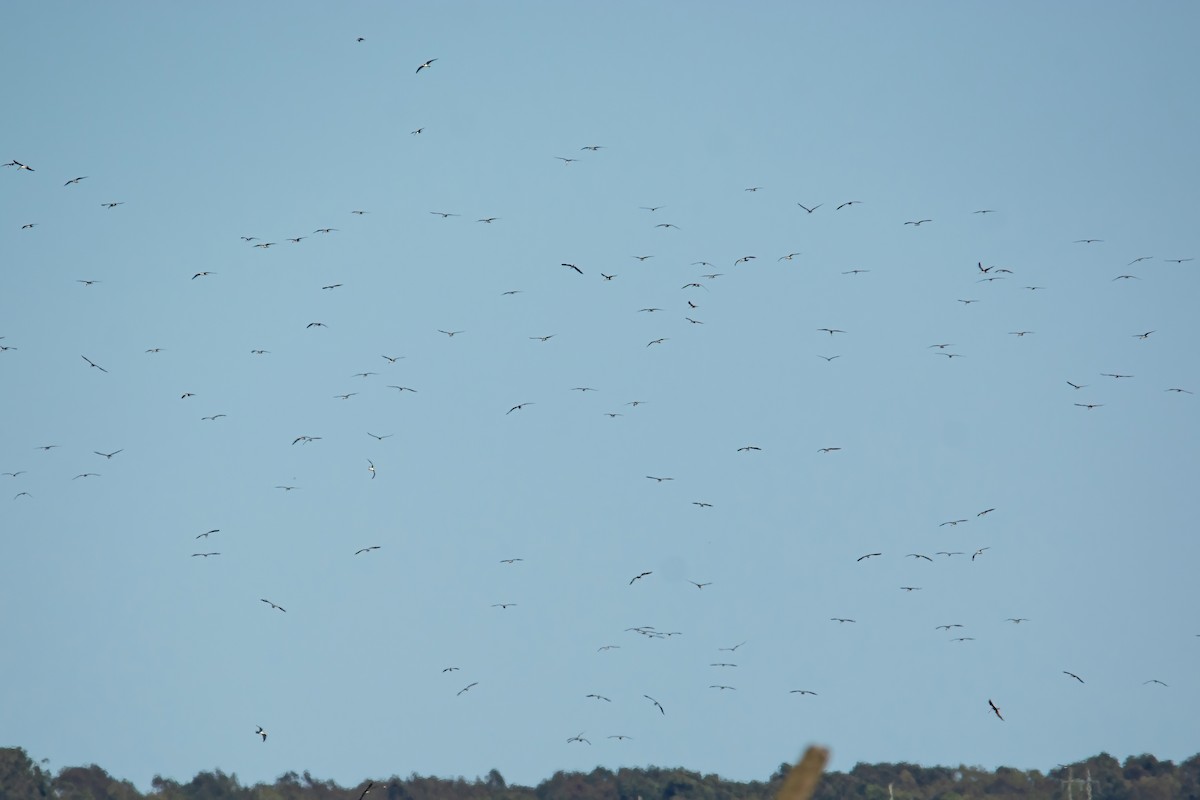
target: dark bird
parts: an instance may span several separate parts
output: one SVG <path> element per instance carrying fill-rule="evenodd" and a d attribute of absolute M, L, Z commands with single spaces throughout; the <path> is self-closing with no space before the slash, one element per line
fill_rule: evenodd
<path fill-rule="evenodd" d="M 21 162 L 14 160 L 4 164 L 5 167 L 12 166 L 17 166 L 18 172 L 23 170 L 32 172 L 36 170 Z"/>
<path fill-rule="evenodd" d="M 906 555 L 906 557 L 911 557 L 923 559 L 932 562 L 933 560 L 932 558 L 926 555 L 917 553 L 911 553 Z"/>
<path fill-rule="evenodd" d="M 711 582 L 706 582 L 700 583 L 693 581 L 692 582 L 689 578 L 688 582 L 697 587 L 697 588 L 702 590 L 706 586 L 711 585 Z"/>
<path fill-rule="evenodd" d="M 1148 331 L 1141 334 L 1137 334 L 1133 335 L 1133 338 L 1143 339 L 1147 339 L 1151 334 L 1156 331 Z"/>
<path fill-rule="evenodd" d="M 206 552 L 204 553 L 193 553 L 191 557 L 204 557 L 206 558 L 210 556 L 218 556 L 221 554 L 218 552 Z"/>
<path fill-rule="evenodd" d="M 985 551 L 990 549 L 990 547 L 984 547 L 975 551 L 972 555 L 971 560 L 974 561 L 978 555 L 982 555 Z"/>
<path fill-rule="evenodd" d="M 822 206 L 824 204 L 818 204 L 810 208 L 798 202 L 797 205 L 810 214 Z"/>
<path fill-rule="evenodd" d="M 818 450 L 819 453 L 827 453 L 839 451 L 843 448 L 840 447 L 825 447 Z"/>
<path fill-rule="evenodd" d="M 724 690 L 734 690 L 737 688 L 732 686 L 722 685 L 710 685 L 709 688 Z"/>
<path fill-rule="evenodd" d="M 81 176 L 72 179 L 63 184 L 64 187 L 70 185 L 77 184 L 84 179 L 85 179 L 89 176 Z"/>
<path fill-rule="evenodd" d="M 610 698 L 594 693 L 591 693 L 584 696 L 588 698 L 592 698 L 605 701 L 606 702 L 611 702 Z"/>
<path fill-rule="evenodd" d="M 746 263 L 750 260 L 756 259 L 756 256 L 751 255 L 749 256 L 744 256 L 738 259 L 734 263 L 734 267 L 741 263 Z"/>
<path fill-rule="evenodd" d="M 1004 621 L 1009 621 L 1015 624 L 1019 624 L 1025 621 L 1029 621 L 1029 618 L 1008 618 Z"/>
<path fill-rule="evenodd" d="M 267 732 L 260 726 L 256 726 L 256 732 L 255 730 L 256 735 L 259 735 L 264 743 L 267 739 Z"/>
<path fill-rule="evenodd" d="M 578 274 L 583 275 L 584 273 L 579 267 L 574 264 L 563 262 L 559 265 L 568 267 L 572 269 L 578 273 Z"/>
<path fill-rule="evenodd" d="M 1169 686 L 1160 680 L 1156 679 L 1150 679 L 1152 680 L 1145 681 L 1142 685 L 1153 684 L 1157 684 L 1165 687 Z"/>
<path fill-rule="evenodd" d="M 94 477 L 98 477 L 101 475 L 97 473 L 86 472 L 88 473 L 77 474 L 72 480 L 81 478 Z"/>
<path fill-rule="evenodd" d="M 260 601 L 267 604 L 273 609 L 276 609 L 282 612 L 286 613 L 286 609 L 276 604 L 269 600 L 264 598 Z"/>
<path fill-rule="evenodd" d="M 381 546 L 367 546 L 369 547 L 362 548 L 356 551 L 355 555 L 376 550 L 381 549 Z"/>
<path fill-rule="evenodd" d="M 869 553 L 862 556 L 856 559 L 856 562 L 868 559 L 874 557 L 881 556 L 882 554 L 880 551 L 875 553 Z"/>
<path fill-rule="evenodd" d="M 921 590 L 921 587 L 900 586 L 900 588 L 905 591 L 911 592 L 914 591 Z"/>
<path fill-rule="evenodd" d="M 473 682 L 468 685 L 462 689 L 457 692 L 456 696 L 460 696 L 462 694 L 466 692 L 474 686 L 478 684 L 478 682 Z"/>
<path fill-rule="evenodd" d="M 456 671 L 459 671 L 460 667 L 452 666 L 450 667 L 445 668 L 441 671 L 444 673 Z"/>
<path fill-rule="evenodd" d="M 1093 239 L 1082 239 L 1080 240 L 1075 240 L 1074 243 L 1099 243 L 1105 240 Z"/>
<path fill-rule="evenodd" d="M 1195 258 L 1183 258 L 1179 259 L 1165 259 L 1166 262 L 1171 263 L 1176 263 L 1178 264 L 1192 261 Z"/>
<path fill-rule="evenodd" d="M 1127 378 L 1131 378 L 1135 376 L 1124 374 L 1118 374 L 1102 373 L 1101 376 L 1109 377 L 1113 377 L 1115 379 Z"/>
<path fill-rule="evenodd" d="M 537 340 L 542 342 L 546 342 L 550 339 L 555 337 L 554 333 L 550 335 L 542 336 L 533 336 L 528 338 L 531 340 Z"/>
<path fill-rule="evenodd" d="M 989 508 L 977 513 L 977 517 L 981 517 L 989 513 L 993 512 L 996 508 Z"/>
<path fill-rule="evenodd" d="M 763 448 L 756 446 L 745 446 L 737 448 L 737 452 L 754 451 L 761 451 Z"/>
<path fill-rule="evenodd" d="M 98 369 L 103 372 L 107 373 L 108 371 L 102 367 L 97 364 L 93 362 L 85 356 L 80 357 L 87 362 L 90 367 Z"/>
<path fill-rule="evenodd" d="M 325 285 L 320 288 L 323 290 L 333 290 L 344 285 L 340 283 L 336 283 L 338 284 Z"/>
<path fill-rule="evenodd" d="M 500 563 L 510 564 L 514 564 L 520 562 L 524 560 L 523 558 L 509 558 L 505 559 L 501 559 Z"/>
<path fill-rule="evenodd" d="M 828 332 L 831 336 L 836 333 L 845 333 L 845 331 L 839 329 L 821 328 L 816 329 L 820 332 Z"/>
<path fill-rule="evenodd" d="M 846 618 L 831 618 L 830 617 L 831 621 L 835 621 L 841 623 L 855 623 L 857 620 Z"/>
<path fill-rule="evenodd" d="M 788 693 L 797 693 L 803 695 L 809 695 L 816 696 L 817 694 L 816 692 L 808 690 L 796 689 L 798 690 L 792 690 Z"/>
<path fill-rule="evenodd" d="M 220 529 L 212 529 L 193 537 L 196 539 L 202 538 L 206 538 L 212 534 L 220 531 Z"/>
<path fill-rule="evenodd" d="M 665 207 L 660 205 L 655 207 L 639 207 L 640 209 L 647 210 L 653 212 Z"/>
<path fill-rule="evenodd" d="M 935 630 L 949 630 L 953 628 L 958 628 L 965 627 L 961 624 L 948 624 L 944 625 L 936 626 Z"/>
<path fill-rule="evenodd" d="M 1090 410 L 1098 407 L 1102 407 L 1104 404 L 1095 404 L 1075 403 L 1074 405 L 1078 407 L 1083 407 Z"/>
<path fill-rule="evenodd" d="M 369 782 L 367 786 L 365 787 L 358 800 L 363 800 L 366 796 L 372 789 L 374 785 L 374 782 Z M 364 40 L 360 36 L 358 40 L 360 42 Z"/>
<path fill-rule="evenodd" d="M 523 408 L 534 403 L 530 402 L 524 402 L 526 403 L 521 403 L 514 406 L 509 409 L 505 415 L 513 413 L 512 412 Z"/>
<path fill-rule="evenodd" d="M 1084 682 L 1082 678 L 1075 674 L 1069 671 L 1064 670 L 1063 673 L 1073 678 L 1082 684 Z"/>
<path fill-rule="evenodd" d="M 828 357 L 823 355 L 818 354 L 818 358 L 819 357 L 829 362 L 833 360 L 842 357 L 839 355 L 832 356 Z"/>
<path fill-rule="evenodd" d="M 448 337 L 452 338 L 456 335 L 463 333 L 464 331 L 460 330 L 454 331 L 449 331 L 438 329 L 438 331 L 448 336 Z"/>
<path fill-rule="evenodd" d="M 642 695 L 647 699 L 651 700 L 651 701 L 658 709 L 665 716 L 665 711 L 662 706 L 657 700 L 653 698 L 648 695 Z"/>
<path fill-rule="evenodd" d="M 692 504 L 697 506 L 701 508 L 710 508 L 714 506 L 710 503 L 703 502 L 697 501 L 693 501 Z"/>
<path fill-rule="evenodd" d="M 515 606 L 517 603 L 495 603 L 490 607 L 498 607 L 502 609 L 506 609 L 511 606 Z"/>
<path fill-rule="evenodd" d="M 646 576 L 653 574 L 652 571 L 646 571 L 634 576 L 629 582 L 629 585 L 632 585 L 635 581 L 640 579 Z"/>
<path fill-rule="evenodd" d="M 372 433 L 368 431 L 367 434 L 373 438 L 381 441 L 387 438 L 391 438 L 394 434 L 381 435 L 377 435 Z"/>
<path fill-rule="evenodd" d="M 607 738 L 620 740 L 631 739 L 632 737 L 625 735 L 609 735 Z"/>
<path fill-rule="evenodd" d="M 912 221 L 908 221 L 903 224 L 906 225 L 913 225 L 914 227 L 918 227 L 924 223 L 933 221 L 930 219 L 922 219 L 920 220 Z"/>
<path fill-rule="evenodd" d="M 306 325 L 306 328 L 321 327 L 329 327 L 325 323 L 319 322 L 313 322 Z"/>
<path fill-rule="evenodd" d="M 578 161 L 578 159 L 569 158 L 563 157 L 554 157 L 558 160 L 563 161 L 565 166 Z"/>
<path fill-rule="evenodd" d="M 734 652 L 746 643 L 746 640 L 736 645 L 731 647 L 723 648 L 718 648 L 718 651 Z"/>
<path fill-rule="evenodd" d="M 583 737 L 583 731 L 578 735 L 574 736 L 567 739 L 567 743 L 577 742 L 581 742 L 586 743 L 590 745 L 592 744 L 589 740 Z"/>
<path fill-rule="evenodd" d="M 459 214 L 451 213 L 447 212 L 433 211 L 428 212 L 434 215 L 438 215 L 444 219 L 446 218 L 460 216 Z"/>
<path fill-rule="evenodd" d="M 969 520 L 963 519 L 959 519 L 957 520 L 947 521 L 940 524 L 939 527 L 946 526 L 955 526 L 962 523 L 965 523 Z"/>
<path fill-rule="evenodd" d="M 1069 381 L 1066 381 L 1072 388 L 1077 390 L 1079 389 L 1086 388 L 1087 385 L 1078 385 L 1073 383 Z"/>
<path fill-rule="evenodd" d="M 105 208 L 112 209 L 124 204 L 124 202 L 107 202 L 100 205 Z"/>
<path fill-rule="evenodd" d="M 655 481 L 660 483 L 664 481 L 673 481 L 674 479 L 670 477 L 661 477 L 651 476 L 647 475 L 646 478 L 655 480 Z"/>
<path fill-rule="evenodd" d="M 94 454 L 100 455 L 106 458 L 106 459 L 110 459 L 117 454 L 124 451 L 120 449 L 111 453 L 105 453 L 93 450 Z"/>
<path fill-rule="evenodd" d="M 430 59 L 426 61 L 419 65 L 417 69 L 415 74 L 420 72 L 422 70 L 430 67 L 438 59 Z"/>
<path fill-rule="evenodd" d="M 645 347 L 650 347 L 651 345 L 660 344 L 668 340 L 669 337 L 660 338 L 650 341 Z"/>
<path fill-rule="evenodd" d="M 217 274 L 217 273 L 210 271 L 201 271 L 193 275 L 191 279 L 194 280 L 199 277 L 204 277 Z"/>
<path fill-rule="evenodd" d="M 680 229 L 679 226 L 673 224 L 667 223 L 660 223 L 654 226 L 657 228 L 665 228 L 669 229 L 672 228 L 676 229 Z"/>
<path fill-rule="evenodd" d="M 1004 719 L 1001 714 L 999 709 L 990 698 L 988 703 L 993 713 L 1002 721 Z"/>
<path fill-rule="evenodd" d="M 1114 281 L 1126 279 L 1133 279 L 1142 280 L 1138 276 L 1127 274 L 1123 275 L 1120 275 L 1111 280 Z"/>
<path fill-rule="evenodd" d="M 603 279 L 607 281 L 611 281 L 612 279 L 616 277 L 616 275 L 615 274 L 611 275 L 603 273 L 600 273 Z"/>
<path fill-rule="evenodd" d="M 848 201 L 841 204 L 837 206 L 835 210 L 840 210 L 845 207 L 850 206 L 861 203 L 861 201 L 853 200 L 855 201 Z"/>

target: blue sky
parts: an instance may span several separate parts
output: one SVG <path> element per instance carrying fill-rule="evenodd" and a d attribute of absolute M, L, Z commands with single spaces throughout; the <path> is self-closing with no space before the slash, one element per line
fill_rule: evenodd
<path fill-rule="evenodd" d="M 295 769 L 348 784 L 394 774 L 481 775 L 496 767 L 510 782 L 535 783 L 558 771 L 657 764 L 756 780 L 816 741 L 831 746 L 835 770 L 863 760 L 1047 768 L 1096 753 L 1192 756 L 1199 648 L 1192 501 L 1200 449 L 1197 296 L 1197 234 L 1195 4 L 764 3 L 736 9 L 719 3 L 181 4 L 14 3 L 1 45 L 4 159 L 30 166 L 0 170 L 0 416 L 0 515 L 0 602 L 8 612 L 0 739 L 58 767 L 93 762 L 140 785 L 216 767 L 253 783 Z"/>

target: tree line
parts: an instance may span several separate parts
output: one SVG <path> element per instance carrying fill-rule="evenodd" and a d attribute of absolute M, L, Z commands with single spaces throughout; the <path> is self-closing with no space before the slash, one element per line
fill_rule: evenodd
<path fill-rule="evenodd" d="M 66 767 L 53 774 L 35 762 L 20 748 L 0 748 L 0 800 L 144 800 L 357 800 L 371 783 L 368 800 L 773 800 L 791 766 L 785 763 L 766 781 L 737 782 L 685 770 L 653 767 L 615 770 L 597 768 L 588 773 L 559 771 L 535 787 L 509 785 L 496 769 L 483 778 L 390 777 L 346 787 L 302 773 L 288 772 L 269 784 L 242 786 L 234 773 L 201 772 L 187 782 L 155 776 L 150 794 L 142 794 L 131 782 L 114 778 L 98 765 Z M 1200 800 L 1200 753 L 1177 765 L 1148 754 L 1128 757 L 1123 764 L 1105 752 L 1084 761 L 1057 767 L 1048 773 L 1004 767 L 992 771 L 978 767 L 927 767 L 905 763 L 859 764 L 846 773 L 831 772 L 824 775 L 813 800 L 966 800 L 970 798 L 1051 800 Z"/>

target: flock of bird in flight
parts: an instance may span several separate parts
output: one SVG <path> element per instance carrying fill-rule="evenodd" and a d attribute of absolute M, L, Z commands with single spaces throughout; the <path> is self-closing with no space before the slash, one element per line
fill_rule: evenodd
<path fill-rule="evenodd" d="M 961 556 L 973 562 L 986 556 L 990 545 L 971 549 L 905 553 L 904 558 L 931 563 Z M 309 233 L 267 242 L 253 235 L 240 236 L 245 244 L 263 251 L 280 245 L 280 241 L 297 246 L 311 236 L 330 236 L 340 229 L 326 225 Z M 981 262 L 969 266 L 979 283 L 989 284 L 1014 277 L 1014 270 Z M 697 261 L 691 265 L 711 270 L 680 286 L 680 290 L 709 290 L 709 285 L 724 275 L 709 261 Z M 653 639 L 668 639 L 682 632 L 659 630 L 651 626 L 628 627 L 625 631 Z M 939 527 L 954 527 L 989 518 L 998 509 L 989 507 L 970 516 L 946 520 Z M 949 341 L 927 345 L 933 354 L 951 360 L 963 357 Z M 684 318 L 689 325 L 704 325 L 704 321 L 694 317 L 701 305 L 694 299 L 685 299 Z M 28 164 L 14 159 L 2 165 L 33 178 L 40 173 Z M 79 354 L 85 368 L 109 375 L 109 370 L 86 354 Z M 535 401 L 523 401 L 507 406 L 504 417 L 536 406 Z M 815 328 L 831 341 L 848 332 L 835 326 Z M 93 449 L 92 453 L 108 462 L 126 451 L 124 447 L 108 451 Z M 653 570 L 639 570 L 627 580 L 630 587 L 655 575 Z M 847 200 L 833 205 L 832 211 L 848 213 L 863 200 Z M 729 264 L 731 269 L 744 268 L 759 257 L 745 254 Z M 323 438 L 302 433 L 292 440 L 291 445 L 309 445 Z M 371 482 L 379 477 L 376 462 L 366 457 L 364 469 Z M 649 708 L 666 716 L 665 706 L 649 694 L 643 694 Z M 844 449 L 836 444 L 815 449 L 818 455 L 834 457 Z M 352 556 L 367 556 L 383 548 L 376 543 L 353 550 Z M 192 552 L 190 557 L 205 560 L 223 555 L 218 549 Z M 579 277 L 589 274 L 576 263 L 563 261 L 559 265 Z M 966 627 L 959 622 L 939 624 L 934 630 L 954 633 Z M 718 680 L 707 687 L 717 692 L 736 691 L 738 687 Z M 565 739 L 568 744 L 593 744 L 583 731 Z M 826 203 L 807 204 L 795 203 L 807 215 L 816 214 Z M 916 229 L 934 223 L 933 219 L 923 217 L 902 222 Z M 747 444 L 735 450 L 748 456 L 764 451 L 761 445 Z M 287 612 L 287 608 L 271 599 L 259 598 L 269 611 Z M 546 344 L 556 337 L 555 332 L 528 336 L 528 340 Z M 712 669 L 727 671 L 739 666 L 730 660 L 710 663 Z M 610 696 L 590 691 L 584 699 L 612 704 Z M 218 271 L 205 270 L 192 273 L 190 280 L 218 277 Z M 379 355 L 389 367 L 395 367 L 405 355 Z M 1088 412 L 1104 407 L 1104 402 L 1074 402 Z M 1074 391 L 1089 389 L 1088 385 L 1064 377 L 1064 383 Z M 819 693 L 809 688 L 794 688 L 788 694 L 817 697 Z M 881 550 L 859 555 L 857 563 L 886 556 Z M 1111 372 L 1098 375 L 1115 381 L 1133 378 L 1130 374 Z M 987 710 L 1003 722 L 1000 707 L 987 697 Z M 673 476 L 645 475 L 646 479 L 659 484 L 676 480 Z M 1142 280 L 1138 275 L 1124 273 L 1111 278 L 1113 282 Z M 83 174 L 65 181 L 63 187 L 76 187 L 89 177 Z M 380 374 L 370 370 L 354 373 L 351 377 L 366 381 Z M 416 75 L 434 68 L 437 58 L 419 63 Z M 665 311 L 661 306 L 644 306 L 636 313 L 651 315 Z M 649 348 L 669 342 L 671 337 L 663 336 L 650 339 L 644 346 Z M 1129 333 L 1135 340 L 1148 341 L 1156 330 Z M 467 332 L 459 329 L 437 329 L 450 340 Z M 672 222 L 658 222 L 653 227 L 667 231 L 683 230 Z M 213 527 L 193 537 L 207 541 L 221 530 Z M 803 254 L 793 251 L 777 257 L 776 262 L 790 262 Z M 525 559 L 516 556 L 500 560 L 507 567 L 519 566 Z M 19 351 L 19 347 L 0 338 L 0 352 Z M 407 385 L 385 385 L 401 394 L 419 391 Z M 689 502 L 700 510 L 714 508 L 714 503 L 697 499 Z M 447 220 L 461 215 L 434 209 L 429 214 Z M 835 616 L 829 620 L 840 625 L 857 623 L 855 618 Z M 202 422 L 217 422 L 228 415 L 219 413 L 199 417 Z M 2 473 L 3 477 L 16 480 L 28 472 L 21 469 Z M 1071 670 L 1062 670 L 1063 675 L 1083 685 L 1086 680 Z M 103 209 L 116 210 L 126 201 L 105 201 L 100 204 Z M 480 217 L 476 222 L 490 226 L 502 220 L 497 216 Z M 712 581 L 687 580 L 699 591 L 713 585 Z M 569 390 L 583 394 L 599 391 L 592 386 L 574 386 Z M 1172 385 L 1162 391 L 1192 395 L 1192 390 Z M 462 696 L 481 683 L 472 680 L 455 693 Z M 618 742 L 633 738 L 623 733 L 612 733 L 604 738 Z M 100 477 L 100 473 L 85 471 L 76 474 L 72 480 Z M 11 500 L 34 500 L 32 493 L 19 490 Z M 378 443 L 391 438 L 394 434 L 365 433 Z M 1015 330 L 1007 333 L 1018 338 L 1036 335 L 1032 330 Z M 619 276 L 614 273 L 598 272 L 598 279 L 609 283 Z M 331 397 L 348 402 L 360 392 L 345 392 Z M 922 586 L 904 585 L 897 588 L 906 594 L 921 591 Z M 518 606 L 513 602 L 496 602 L 491 607 L 504 610 Z M 21 224 L 21 230 L 34 232 L 40 223 L 32 221 Z M 1176 256 L 1163 261 L 1181 265 L 1194 259 Z M 102 282 L 88 277 L 76 281 L 88 288 Z M 1080 245 L 1102 244 L 1103 240 L 1090 238 L 1075 240 Z M 274 487 L 287 493 L 300 488 L 293 484 L 279 484 Z M 580 151 L 595 153 L 605 148 L 600 145 L 584 145 Z M 654 215 L 666 206 L 640 206 L 641 210 Z M 270 350 L 257 348 L 248 351 L 255 357 L 269 356 Z M 1127 263 L 1127 267 L 1151 260 L 1152 256 L 1140 256 Z M 841 273 L 855 277 L 871 271 L 855 268 Z M 554 156 L 566 166 L 576 163 L 579 158 Z M 961 643 L 974 641 L 975 636 L 954 636 L 951 641 Z M 320 287 L 324 291 L 334 291 L 344 284 L 331 282 Z M 328 328 L 323 321 L 311 321 L 305 329 Z M 1017 625 L 1030 621 L 1024 617 L 1009 617 L 1006 622 Z M 258 725 L 254 732 L 266 744 L 268 733 Z M 655 256 L 641 253 L 632 257 L 642 264 Z M 620 645 L 608 644 L 598 647 L 598 653 L 618 649 Z M 828 364 L 843 356 L 816 354 Z M 979 302 L 978 298 L 961 298 L 957 301 L 967 306 Z M 523 293 L 521 288 L 501 292 L 507 298 Z M 57 444 L 38 445 L 44 453 L 61 447 Z M 999 213 L 991 208 L 973 211 L 979 216 Z M 607 411 L 603 413 L 611 420 L 623 416 L 623 412 Z M 644 401 L 634 400 L 624 403 L 627 408 L 638 408 Z M 733 653 L 747 643 L 717 649 Z M 1046 287 L 1026 284 L 1024 289 L 1034 293 Z M 1148 685 L 1168 686 L 1157 678 L 1144 681 Z M 146 354 L 161 354 L 163 347 L 147 348 Z M 360 217 L 370 213 L 360 208 L 348 213 Z M 459 672 L 458 666 L 448 666 L 442 673 Z M 185 391 L 179 399 L 186 400 L 196 395 Z M 759 192 L 763 187 L 746 187 L 745 192 Z M 425 128 L 417 128 L 412 134 L 421 134 Z"/>

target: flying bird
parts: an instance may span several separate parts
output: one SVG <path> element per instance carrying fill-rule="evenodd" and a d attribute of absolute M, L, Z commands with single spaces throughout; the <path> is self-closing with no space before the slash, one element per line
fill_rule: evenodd
<path fill-rule="evenodd" d="M 994 703 L 990 698 L 988 703 L 993 713 L 1002 721 L 1004 720 L 1000 712 L 1000 710 Z"/>
<path fill-rule="evenodd" d="M 210 556 L 218 556 L 221 554 L 218 552 L 206 552 L 204 553 L 193 553 L 191 557 L 204 557 L 206 558 Z"/>
<path fill-rule="evenodd" d="M 105 453 L 97 451 L 92 451 L 96 454 L 105 457 L 106 459 L 110 459 L 117 454 L 124 451 L 120 449 L 111 453 Z"/>
<path fill-rule="evenodd" d="M 797 205 L 810 214 L 822 206 L 824 204 L 818 204 L 810 208 L 798 202 Z"/>
<path fill-rule="evenodd" d="M 610 698 L 594 693 L 590 693 L 585 696 L 587 698 L 592 698 L 605 701 L 606 702 L 611 702 Z"/>
<path fill-rule="evenodd" d="M 264 598 L 260 601 L 267 604 L 273 609 L 276 609 L 282 612 L 286 613 L 286 609 L 276 604 L 269 600 Z"/>
<path fill-rule="evenodd" d="M 524 402 L 526 403 L 521 403 L 514 406 L 509 409 L 506 414 L 510 414 L 514 411 L 522 409 L 527 406 L 535 403 L 529 402 Z"/>
<path fill-rule="evenodd" d="M 642 695 L 647 699 L 651 700 L 651 701 L 658 709 L 665 716 L 665 711 L 662 706 L 657 700 L 653 698 L 648 695 Z"/>
<path fill-rule="evenodd" d="M 456 696 L 459 696 L 466 692 L 474 686 L 478 684 L 478 682 L 473 682 L 468 685 L 462 689 L 457 692 Z"/>
<path fill-rule="evenodd" d="M 93 362 L 85 356 L 80 357 L 87 362 L 90 367 L 98 369 L 103 372 L 107 373 L 108 371 L 102 367 L 97 364 Z"/>
<path fill-rule="evenodd" d="M 422 69 L 430 68 L 433 63 L 439 59 L 430 59 L 426 61 L 419 65 L 417 69 L 415 74 L 418 74 Z"/>
<path fill-rule="evenodd" d="M 381 546 L 367 546 L 369 547 L 362 548 L 356 551 L 355 555 L 381 549 Z"/>
<path fill-rule="evenodd" d="M 802 695 L 809 695 L 816 696 L 818 693 L 808 690 L 798 689 L 796 690 L 792 690 L 788 693 L 797 693 Z"/>
<path fill-rule="evenodd" d="M 857 562 L 868 559 L 874 557 L 881 556 L 882 554 L 880 551 L 875 553 L 869 553 L 859 557 L 855 560 Z"/>
<path fill-rule="evenodd" d="M 646 576 L 653 574 L 652 571 L 646 571 L 634 576 L 629 582 L 629 585 L 632 585 L 635 581 L 640 579 Z"/>
<path fill-rule="evenodd" d="M 646 478 L 655 480 L 655 481 L 660 483 L 664 481 L 673 481 L 674 479 L 670 477 L 661 477 L 651 476 L 647 475 Z"/>
<path fill-rule="evenodd" d="M 1167 684 L 1166 684 L 1160 680 L 1156 679 L 1152 679 L 1144 682 L 1143 685 L 1152 684 L 1157 684 L 1169 688 Z"/>
<path fill-rule="evenodd" d="M 372 461 L 368 460 L 368 470 L 371 474 L 372 481 L 376 476 L 376 470 L 375 466 Z"/>
<path fill-rule="evenodd" d="M 256 726 L 256 732 L 255 730 L 256 735 L 259 735 L 264 743 L 267 739 L 267 732 L 260 726 Z"/>
<path fill-rule="evenodd" d="M 1069 671 L 1063 670 L 1063 673 L 1073 678 L 1082 684 L 1084 683 L 1083 679 L 1077 675 Z"/>
<path fill-rule="evenodd" d="M 854 205 L 855 204 L 860 204 L 862 201 L 853 200 L 852 201 L 848 201 L 841 204 L 837 206 L 835 210 L 840 210 L 845 207 Z"/>
<path fill-rule="evenodd" d="M 913 225 L 914 227 L 918 227 L 923 224 L 927 222 L 931 222 L 931 219 L 923 219 L 919 220 L 913 221 L 908 221 L 903 224 L 906 225 Z"/>
<path fill-rule="evenodd" d="M 72 179 L 63 184 L 64 187 L 70 185 L 77 184 L 84 179 L 85 179 L 89 176 L 81 176 Z"/>
<path fill-rule="evenodd" d="M 700 583 L 693 581 L 692 582 L 689 578 L 688 582 L 697 587 L 697 588 L 702 590 L 706 586 L 711 585 L 711 582 L 706 582 Z"/>

